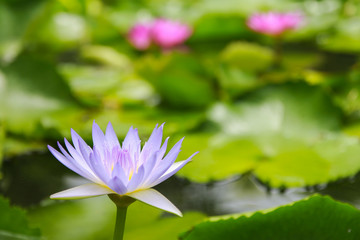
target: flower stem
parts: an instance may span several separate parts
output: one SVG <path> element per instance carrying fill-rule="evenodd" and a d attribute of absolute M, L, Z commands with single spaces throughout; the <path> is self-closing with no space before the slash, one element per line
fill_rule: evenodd
<path fill-rule="evenodd" d="M 124 233 L 125 229 L 125 224 L 127 209 L 129 205 L 133 203 L 136 200 L 132 198 L 127 196 L 122 196 L 115 194 L 108 194 L 109 198 L 114 202 L 117 208 L 116 220 L 114 234 L 113 240 L 123 240 Z"/>
<path fill-rule="evenodd" d="M 115 227 L 113 240 L 123 240 L 123 237 L 125 228 L 125 224 L 127 209 L 127 205 L 126 207 L 122 206 L 117 206 L 117 210 Z"/>

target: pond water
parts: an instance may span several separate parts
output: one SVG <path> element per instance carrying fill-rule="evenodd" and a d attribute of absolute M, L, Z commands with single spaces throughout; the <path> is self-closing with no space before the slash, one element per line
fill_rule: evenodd
<path fill-rule="evenodd" d="M 247 212 L 275 207 L 289 203 L 317 193 L 329 195 L 335 199 L 352 204 L 360 209 L 360 173 L 351 178 L 343 179 L 324 185 L 306 188 L 276 189 L 271 189 L 260 182 L 250 174 L 247 174 L 222 181 L 205 184 L 195 183 L 175 176 L 155 187 L 183 211 L 197 211 L 202 212 L 210 216 L 226 214 Z M 50 153 L 46 152 L 34 152 L 6 159 L 3 165 L 3 179 L 1 183 L 1 193 L 10 199 L 12 203 L 27 208 L 34 208 L 49 197 L 53 193 L 84 183 L 86 180 L 76 175 L 54 159 Z"/>

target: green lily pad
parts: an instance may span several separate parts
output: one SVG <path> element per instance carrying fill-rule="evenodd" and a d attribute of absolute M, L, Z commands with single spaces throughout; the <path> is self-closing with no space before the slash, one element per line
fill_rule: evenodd
<path fill-rule="evenodd" d="M 3 155 L 5 158 L 9 158 L 14 156 L 32 151 L 40 151 L 45 149 L 46 148 L 46 144 L 42 142 L 25 140 L 13 137 L 6 137 L 6 142 L 4 138 L 4 142 L 5 143 L 1 144 L 1 136 L 0 138 L 0 143 L 3 147 Z"/>
<path fill-rule="evenodd" d="M 246 72 L 239 69 L 238 68 L 224 65 L 218 67 L 217 73 L 216 73 L 220 84 L 225 91 L 232 97 L 237 97 L 237 96 L 255 89 L 263 84 L 259 80 L 255 75 L 256 74 Z"/>
<path fill-rule="evenodd" d="M 30 212 L 30 218 L 32 223 L 42 228 L 43 236 L 54 240 L 61 239 L 96 240 L 104 240 L 111 239 L 115 222 L 116 206 L 106 197 L 99 197 L 82 200 L 59 202 L 46 206 L 35 209 Z M 202 214 L 193 212 L 185 213 L 183 218 L 172 216 L 162 218 L 160 210 L 138 202 L 133 203 L 128 209 L 124 239 L 132 240 L 153 239 L 177 239 L 177 235 L 191 226 L 203 220 L 205 216 Z"/>
<path fill-rule="evenodd" d="M 357 156 L 360 154 L 360 147 L 356 138 L 338 134 L 324 136 L 324 138 L 311 143 L 300 139 L 288 138 L 281 136 L 264 136 L 260 139 L 253 137 L 247 137 L 235 138 L 228 135 L 219 135 L 210 134 L 200 134 L 186 135 L 179 159 L 184 159 L 195 151 L 200 151 L 190 164 L 179 171 L 178 175 L 197 182 L 205 182 L 225 179 L 233 176 L 250 172 L 263 182 L 272 187 L 298 187 L 309 186 L 326 183 L 337 179 L 354 175 L 360 170 L 360 163 Z"/>
<path fill-rule="evenodd" d="M 154 89 L 148 82 L 130 75 L 122 70 L 114 67 L 94 66 L 80 66 L 72 64 L 63 64 L 58 68 L 67 81 L 72 90 L 78 99 L 88 105 L 93 105 L 97 106 L 103 104 L 105 105 L 115 103 L 117 106 L 125 103 L 139 103 L 151 101 L 154 97 Z"/>
<path fill-rule="evenodd" d="M 308 240 L 329 239 L 356 240 L 360 238 L 360 230 L 359 226 L 360 218 L 360 211 L 349 205 L 335 201 L 329 197 L 313 196 L 308 199 L 296 202 L 290 205 L 277 208 L 273 210 L 269 210 L 262 212 L 256 212 L 251 214 L 233 215 L 211 218 L 197 225 L 191 230 L 181 235 L 180 239 L 185 240 L 194 240 L 231 239 L 240 239 L 245 240 L 249 239 L 266 240 L 270 239 L 285 240 L 290 239 L 297 240 L 310 239 Z"/>
<path fill-rule="evenodd" d="M 63 51 L 71 48 L 75 48 L 88 41 L 89 41 L 89 31 L 88 26 L 86 20 L 83 16 L 77 14 L 66 12 L 56 12 L 51 14 L 51 12 L 47 18 L 47 21 L 42 22 L 42 24 L 38 27 L 34 41 L 41 45 L 46 47 L 49 49 L 57 51 Z"/>
<path fill-rule="evenodd" d="M 76 106 L 75 100 L 71 93 L 70 89 L 57 72 L 53 65 L 36 57 L 28 55 L 21 55 L 11 64 L 2 69 L 7 87 L 6 93 L 5 110 L 6 114 L 5 119 L 7 130 L 19 134 L 36 136 L 40 135 L 36 131 L 37 125 L 41 118 L 48 114 L 66 109 Z"/>
<path fill-rule="evenodd" d="M 182 151 L 180 154 L 179 159 L 185 159 L 198 150 L 200 153 L 193 158 L 193 161 L 179 171 L 176 175 L 188 178 L 193 181 L 200 182 L 206 182 L 214 180 L 221 180 L 240 173 L 245 173 L 255 168 L 263 155 L 262 151 L 250 139 L 244 139 L 232 140 L 228 136 L 214 135 L 210 133 L 205 134 L 200 134 L 186 135 L 182 147 Z"/>
<path fill-rule="evenodd" d="M 360 149 L 358 139 L 338 134 L 340 135 L 327 136 L 315 143 L 307 143 L 292 139 L 288 139 L 276 140 L 271 143 L 278 142 L 277 149 L 272 149 L 273 153 L 267 156 L 267 161 L 261 162 L 253 172 L 260 180 L 274 187 L 297 187 L 320 184 L 355 175 L 360 169 L 360 163 L 357 157 L 360 153 Z M 267 149 L 270 150 L 270 144 L 268 144 Z"/>
<path fill-rule="evenodd" d="M 330 51 L 339 52 L 360 53 L 360 46 L 359 48 L 360 41 L 359 39 L 360 35 L 359 33 L 360 29 L 359 24 L 360 17 L 354 16 L 355 17 L 342 19 L 336 23 L 335 27 L 336 31 L 335 34 L 324 36 L 320 39 L 319 43 L 320 47 L 324 49 Z"/>
<path fill-rule="evenodd" d="M 40 233 L 39 229 L 33 228 L 30 227 L 27 218 L 25 211 L 19 208 L 10 206 L 9 201 L 0 196 L 0 239 L 9 240 L 18 240 L 22 239 L 35 240 L 40 240 Z"/>
<path fill-rule="evenodd" d="M 187 54 L 183 54 L 171 53 L 173 54 L 166 55 L 156 58 L 150 56 L 144 57 L 141 61 L 137 62 L 137 69 L 139 73 L 155 87 L 161 98 L 163 105 L 173 108 L 180 109 L 195 109 L 204 108 L 215 100 L 215 93 L 214 84 L 203 67 L 199 62 L 199 60 Z"/>
<path fill-rule="evenodd" d="M 227 14 L 217 13 L 208 13 L 210 14 L 205 14 L 198 19 L 194 24 L 194 28 L 196 29 L 192 38 L 193 41 L 198 41 L 212 39 L 227 39 L 231 38 L 236 39 L 243 37 L 247 35 L 249 31 L 248 31 L 246 26 L 242 17 L 236 14 L 230 14 L 232 15 Z"/>
<path fill-rule="evenodd" d="M 329 96 L 324 93 L 323 90 L 317 87 L 313 87 L 303 83 L 290 83 L 282 85 L 266 87 L 255 92 L 242 101 L 230 106 L 231 105 L 216 104 L 209 112 L 209 116 L 210 120 L 218 124 L 223 131 L 231 135 L 240 136 L 262 136 L 272 134 L 281 134 L 298 138 L 313 138 L 322 134 L 322 133 L 339 129 L 341 117 L 340 111 L 332 102 Z"/>
<path fill-rule="evenodd" d="M 35 0 L 30 3 L 26 1 L 18 0 L 14 0 L 10 1 L 0 1 L 0 58 L 6 62 L 10 62 L 20 53 L 23 46 L 22 40 L 26 35 L 30 28 L 33 26 L 34 22 L 38 16 L 38 13 L 42 11 L 44 7 L 44 0 Z"/>
<path fill-rule="evenodd" d="M 219 180 L 247 172 L 251 172 L 263 182 L 273 187 L 299 187 L 320 184 L 356 174 L 360 169 L 360 163 L 357 157 L 360 153 L 360 147 L 356 138 L 342 134 L 339 130 L 340 124 L 340 114 L 329 98 L 318 88 L 310 87 L 303 84 L 285 85 L 261 90 L 239 103 L 231 106 L 219 104 L 209 111 L 209 117 L 221 130 L 215 133 L 187 135 L 183 144 L 181 159 L 196 151 L 201 151 L 193 160 L 192 164 L 179 171 L 179 175 L 198 182 L 205 182 L 213 180 Z"/>
<path fill-rule="evenodd" d="M 220 57 L 223 62 L 230 65 L 238 68 L 244 71 L 253 72 L 264 70 L 270 67 L 274 58 L 274 54 L 272 50 L 268 48 L 252 43 L 242 42 L 232 42 L 221 52 Z"/>

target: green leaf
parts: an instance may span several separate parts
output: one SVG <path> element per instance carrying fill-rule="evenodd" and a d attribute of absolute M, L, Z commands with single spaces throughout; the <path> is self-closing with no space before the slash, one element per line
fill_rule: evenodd
<path fill-rule="evenodd" d="M 307 143 L 290 139 L 283 138 L 275 139 L 270 143 L 273 145 L 279 145 L 272 149 L 268 142 L 267 149 L 271 149 L 271 154 L 267 155 L 267 159 L 260 164 L 254 170 L 254 174 L 262 181 L 274 187 L 296 187 L 320 184 L 355 175 L 360 169 L 360 163 L 356 157 L 360 153 L 360 149 L 357 139 L 341 135 L 324 136 L 324 139 L 314 143 Z"/>
<path fill-rule="evenodd" d="M 0 4 L 0 58 L 6 62 L 10 62 L 21 51 L 23 44 L 21 41 L 25 36 L 27 31 L 32 28 L 34 21 L 38 16 L 42 9 L 45 4 L 43 4 L 44 0 L 35 0 L 30 3 L 28 1 L 20 0 L 8 0 L 7 2 L 1 1 Z"/>
<path fill-rule="evenodd" d="M 85 240 L 104 240 L 111 239 L 115 222 L 116 206 L 106 197 L 98 197 L 83 200 L 59 202 L 32 210 L 30 216 L 32 223 L 41 227 L 44 237 L 54 240 L 72 239 Z M 204 219 L 204 215 L 196 212 L 185 213 L 183 218 L 173 216 L 167 217 L 161 217 L 162 211 L 139 202 L 136 202 L 129 206 L 127 216 L 124 239 L 135 240 L 149 239 L 150 240 L 163 239 L 176 240 L 178 234 Z"/>
<path fill-rule="evenodd" d="M 9 158 L 18 155 L 30 152 L 31 151 L 40 151 L 45 149 L 46 148 L 46 144 L 42 142 L 38 142 L 33 140 L 31 141 L 20 138 L 10 137 L 8 136 L 4 142 L 5 143 L 1 144 L 1 136 L 0 139 L 0 146 L 3 146 L 3 154 L 5 158 Z"/>
<path fill-rule="evenodd" d="M 32 134 L 37 135 L 36 129 L 39 121 L 48 114 L 76 106 L 75 101 L 69 88 L 58 73 L 53 64 L 33 56 L 23 54 L 16 59 L 13 63 L 7 66 L 2 69 L 4 75 L 6 87 L 6 95 L 5 110 L 6 114 L 5 119 L 7 126 L 7 130 L 13 132 L 26 135 Z"/>
<path fill-rule="evenodd" d="M 59 67 L 60 72 L 67 80 L 71 88 L 78 98 L 84 102 L 99 105 L 101 102 L 112 101 L 118 104 L 125 102 L 137 102 L 148 101 L 154 96 L 154 91 L 151 85 L 147 82 L 140 79 L 130 78 L 126 74 L 123 69 L 114 68 L 108 67 L 80 66 L 72 64 L 64 64 Z"/>
<path fill-rule="evenodd" d="M 356 240 L 360 238 L 360 211 L 350 205 L 334 201 L 331 197 L 313 196 L 308 199 L 296 202 L 290 205 L 280 207 L 274 210 L 268 210 L 264 212 L 256 212 L 251 214 L 233 215 L 211 218 L 201 223 L 188 232 L 182 234 L 180 238 L 183 240 L 193 240 L 232 239 L 253 240 L 251 239 L 264 240 L 273 239 L 280 240 L 297 239 L 301 240 L 306 239 L 310 240 L 327 239 Z"/>
<path fill-rule="evenodd" d="M 49 50 L 62 51 L 72 48 L 75 48 L 79 46 L 83 43 L 89 41 L 89 31 L 88 26 L 86 20 L 83 16 L 77 14 L 66 12 L 55 12 L 54 14 L 47 16 L 47 21 L 43 22 L 38 28 L 34 37 L 34 41 L 38 44 L 49 49 Z"/>
<path fill-rule="evenodd" d="M 0 196 L 0 239 L 9 240 L 25 239 L 30 240 L 40 240 L 40 233 L 39 229 L 30 228 L 28 222 L 25 212 L 21 209 L 16 207 L 11 207 L 8 201 Z"/>
<path fill-rule="evenodd" d="M 204 108 L 215 100 L 215 94 L 214 85 L 203 67 L 199 62 L 199 60 L 189 55 L 173 53 L 156 58 L 148 56 L 142 59 L 137 65 L 138 70 L 145 79 L 152 83 L 162 99 L 163 104 L 169 107 L 180 109 L 186 109 L 190 108 L 195 109 Z"/>
<path fill-rule="evenodd" d="M 208 41 L 208 39 L 236 39 L 241 38 L 247 35 L 249 31 L 245 25 L 243 17 L 233 14 L 210 13 L 204 15 L 196 21 L 194 25 L 194 29 L 196 29 L 192 38 L 193 41 Z"/>
<path fill-rule="evenodd" d="M 262 84 L 259 80 L 254 74 L 243 71 L 235 67 L 234 67 L 223 65 L 224 66 L 219 66 L 217 73 L 218 79 L 221 86 L 228 92 L 231 97 L 235 97 L 239 95 L 254 89 L 262 85 Z"/>
<path fill-rule="evenodd" d="M 268 48 L 252 43 L 242 42 L 232 42 L 221 52 L 220 57 L 223 62 L 232 66 L 248 72 L 255 72 L 267 69 L 271 66 L 273 60 L 274 54 L 272 50 Z"/>
<path fill-rule="evenodd" d="M 339 131 L 340 123 L 340 114 L 329 98 L 318 88 L 311 87 L 304 84 L 287 84 L 282 86 L 274 86 L 259 90 L 251 96 L 232 106 L 220 104 L 213 107 L 209 113 L 209 118 L 219 126 L 221 131 L 213 133 L 187 135 L 183 144 L 181 158 L 185 158 L 196 151 L 201 151 L 193 160 L 192 164 L 179 171 L 179 175 L 198 182 L 205 182 L 213 180 L 220 180 L 238 174 L 251 172 L 259 179 L 272 187 L 299 187 L 320 184 L 356 174 L 360 169 L 360 162 L 356 160 L 360 152 L 360 147 L 356 138 L 344 135 Z"/>
<path fill-rule="evenodd" d="M 205 133 L 201 134 L 187 134 L 182 145 L 182 151 L 180 154 L 179 159 L 185 159 L 198 150 L 200 153 L 195 156 L 192 162 L 180 170 L 176 175 L 185 177 L 197 182 L 206 182 L 214 180 L 221 180 L 240 173 L 244 173 L 250 171 L 256 167 L 258 162 L 263 155 L 262 151 L 249 139 L 232 139 L 228 136 L 214 135 L 210 133 Z"/>
<path fill-rule="evenodd" d="M 334 26 L 336 30 L 335 34 L 329 35 L 329 34 L 322 37 L 319 42 L 320 47 L 324 49 L 329 51 L 340 52 L 347 52 L 352 53 L 356 52 L 356 53 L 360 52 L 360 48 L 359 46 L 360 42 L 359 38 L 360 36 L 359 31 L 360 33 L 360 27 L 359 25 L 360 17 L 356 16 L 355 17 L 342 19 L 336 22 L 335 26 Z"/>
<path fill-rule="evenodd" d="M 191 154 L 196 151 L 200 151 L 190 164 L 179 171 L 178 175 L 188 178 L 193 181 L 200 182 L 206 182 L 216 180 L 221 180 L 233 176 L 250 172 L 263 182 L 272 187 L 297 187 L 310 186 L 327 182 L 354 175 L 360 170 L 360 163 L 357 158 L 360 153 L 360 147 L 356 138 L 346 136 L 338 134 L 322 136 L 324 138 L 311 142 L 307 142 L 303 140 L 294 138 L 290 138 L 279 135 L 275 136 L 247 137 L 236 138 L 228 135 L 212 134 L 200 134 L 186 135 L 180 155 L 178 159 L 185 159 Z"/>
<path fill-rule="evenodd" d="M 242 101 L 232 105 L 217 104 L 210 110 L 209 114 L 210 120 L 218 124 L 226 134 L 241 136 L 255 135 L 262 136 L 270 134 L 282 134 L 286 136 L 300 138 L 313 138 L 331 130 L 338 130 L 340 127 L 340 120 L 341 118 L 340 111 L 332 102 L 329 96 L 324 93 L 322 89 L 310 86 L 303 83 L 289 83 L 289 84 L 269 86 L 255 92 Z"/>

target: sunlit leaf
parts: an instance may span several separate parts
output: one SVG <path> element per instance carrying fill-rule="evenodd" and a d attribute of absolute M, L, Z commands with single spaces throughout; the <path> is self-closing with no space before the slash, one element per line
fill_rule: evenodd
<path fill-rule="evenodd" d="M 310 239 L 308 240 L 330 239 L 354 240 L 360 238 L 360 231 L 359 227 L 360 217 L 360 211 L 350 205 L 338 202 L 328 197 L 314 196 L 308 199 L 296 202 L 290 205 L 277 208 L 273 210 L 267 210 L 263 212 L 256 212 L 251 214 L 235 215 L 231 215 L 211 218 L 197 225 L 192 229 L 181 235 L 180 239 L 187 240 L 200 240 L 204 239 L 208 240 L 217 239 L 239 239 L 248 240 L 252 239 L 263 240 L 273 239 L 282 240 L 290 239 L 297 240 Z"/>

